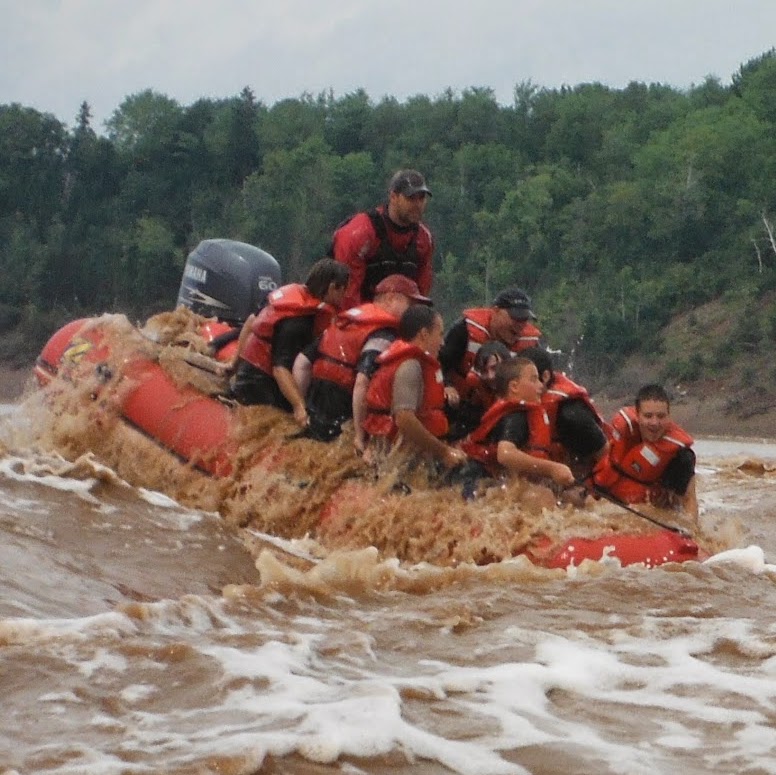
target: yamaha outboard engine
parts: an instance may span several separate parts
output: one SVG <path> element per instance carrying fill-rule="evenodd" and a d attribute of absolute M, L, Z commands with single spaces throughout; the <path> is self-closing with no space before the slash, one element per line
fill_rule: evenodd
<path fill-rule="evenodd" d="M 281 269 L 276 259 L 266 252 L 250 244 L 228 239 L 209 239 L 203 241 L 188 255 L 176 305 L 182 305 L 205 317 L 216 317 L 220 320 L 238 327 L 263 305 L 268 294 L 281 285 Z"/>

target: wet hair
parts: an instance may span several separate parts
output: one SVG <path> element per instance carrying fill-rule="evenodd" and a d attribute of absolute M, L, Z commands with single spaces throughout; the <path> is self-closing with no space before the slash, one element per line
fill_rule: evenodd
<path fill-rule="evenodd" d="M 330 258 L 324 258 L 317 261 L 311 268 L 304 284 L 314 297 L 323 300 L 332 283 L 338 288 L 343 288 L 347 285 L 350 273 L 348 266 Z"/>
<path fill-rule="evenodd" d="M 511 357 L 511 352 L 507 346 L 501 342 L 496 340 L 490 340 L 482 345 L 477 352 L 474 359 L 473 366 L 474 370 L 481 373 L 487 366 L 487 362 L 493 356 L 497 356 L 501 362 Z"/>
<path fill-rule="evenodd" d="M 406 341 L 411 341 L 423 329 L 431 329 L 435 321 L 441 315 L 434 308 L 428 305 L 421 304 L 417 304 L 409 307 L 402 315 L 399 321 L 398 328 L 398 333 L 400 338 Z"/>
<path fill-rule="evenodd" d="M 652 383 L 642 386 L 637 393 L 634 404 L 637 410 L 640 408 L 642 402 L 647 401 L 657 401 L 666 403 L 670 408 L 670 399 L 668 394 L 662 385 Z"/>
<path fill-rule="evenodd" d="M 518 355 L 503 361 L 497 365 L 494 381 L 494 392 L 500 397 L 506 396 L 511 381 L 521 378 L 524 369 L 528 366 L 534 365 L 530 359 Z"/>
<path fill-rule="evenodd" d="M 520 351 L 520 355 L 532 361 L 536 366 L 540 376 L 545 371 L 549 371 L 552 378 L 554 371 L 552 357 L 548 351 L 540 347 L 532 347 Z"/>

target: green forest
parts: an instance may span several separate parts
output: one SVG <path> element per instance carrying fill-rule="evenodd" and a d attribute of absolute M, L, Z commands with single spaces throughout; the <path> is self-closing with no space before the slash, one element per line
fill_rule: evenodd
<path fill-rule="evenodd" d="M 337 98 L 331 93 L 307 94 L 266 106 L 247 88 L 230 99 L 201 99 L 187 106 L 150 89 L 127 97 L 99 132 L 93 129 L 89 103 L 82 103 L 71 128 L 53 116 L 19 104 L 0 105 L 0 302 L 1 358 L 29 363 L 50 333 L 68 318 L 105 312 L 124 312 L 136 321 L 174 305 L 187 253 L 204 238 L 227 237 L 255 244 L 276 257 L 288 282 L 302 279 L 308 267 L 327 250 L 333 229 L 345 216 L 381 201 L 391 172 L 411 166 L 423 171 L 433 192 L 426 218 L 436 238 L 434 297 L 449 325 L 465 305 L 489 303 L 499 287 L 518 283 L 530 293 L 548 343 L 584 363 L 589 374 L 612 373 L 629 355 L 661 352 L 661 331 L 670 320 L 717 299 L 738 311 L 736 323 L 708 356 L 691 351 L 671 361 L 668 377 L 690 380 L 743 352 L 776 344 L 776 52 L 775 48 L 741 65 L 727 86 L 712 77 L 687 89 L 636 82 L 617 90 L 594 82 L 551 90 L 526 81 L 515 85 L 512 105 L 500 105 L 489 87 L 375 102 L 363 89 Z"/>

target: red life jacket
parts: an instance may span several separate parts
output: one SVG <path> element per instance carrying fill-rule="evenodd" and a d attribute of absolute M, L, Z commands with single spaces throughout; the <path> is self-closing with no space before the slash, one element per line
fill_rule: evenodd
<path fill-rule="evenodd" d="M 257 315 L 253 323 L 241 358 L 270 376 L 272 372 L 272 342 L 275 326 L 281 321 L 289 318 L 315 316 L 314 335 L 317 336 L 330 321 L 334 313 L 334 309 L 316 297 L 302 284 L 290 284 L 277 289 L 268 295 L 266 305 Z"/>
<path fill-rule="evenodd" d="M 550 448 L 550 458 L 556 461 L 565 462 L 566 457 L 564 448 L 557 439 L 557 415 L 561 403 L 570 399 L 581 399 L 592 411 L 599 425 L 608 437 L 611 432 L 608 424 L 600 414 L 591 399 L 587 390 L 573 381 L 561 372 L 554 372 L 551 385 L 542 396 L 542 404 L 545 408 L 549 418 L 552 442 Z"/>
<path fill-rule="evenodd" d="M 199 328 L 199 333 L 210 346 L 213 351 L 213 355 L 218 361 L 230 363 L 237 352 L 238 340 L 240 328 L 214 319 L 208 319 Z"/>
<path fill-rule="evenodd" d="M 618 412 L 612 423 L 612 435 L 615 447 L 624 445 L 626 451 L 620 460 L 609 458 L 596 468 L 593 480 L 611 494 L 627 503 L 647 502 L 659 486 L 659 481 L 668 466 L 680 450 L 691 447 L 694 439 L 675 422 L 670 422 L 665 434 L 656 442 L 646 442 L 642 440 L 635 407 L 625 407 Z"/>
<path fill-rule="evenodd" d="M 335 258 L 335 251 L 334 247 L 338 232 L 348 226 L 355 217 L 366 216 L 369 220 L 378 243 L 371 253 L 363 256 L 365 263 L 365 275 L 359 292 L 361 300 L 370 301 L 374 298 L 376 285 L 383 279 L 392 274 L 401 274 L 417 281 L 422 263 L 430 262 L 434 244 L 432 236 L 425 224 L 419 224 L 400 229 L 388 219 L 386 205 L 380 205 L 365 211 L 353 214 L 340 223 L 336 229 L 327 253 L 329 257 Z"/>
<path fill-rule="evenodd" d="M 469 405 L 479 407 L 486 409 L 493 405 L 496 400 L 496 395 L 477 372 L 470 370 L 463 381 L 461 390 L 459 391 L 460 401 Z"/>
<path fill-rule="evenodd" d="M 325 330 L 322 335 L 318 347 L 319 356 L 313 364 L 312 375 L 313 379 L 323 379 L 334 383 L 349 391 L 353 390 L 356 378 L 356 367 L 363 347 L 373 332 L 382 329 L 397 329 L 398 319 L 376 304 L 367 303 L 340 313 Z"/>
<path fill-rule="evenodd" d="M 378 368 L 370 381 L 366 396 L 367 414 L 363 424 L 364 429 L 372 436 L 383 436 L 393 440 L 398 430 L 391 413 L 394 378 L 397 370 L 404 361 L 414 359 L 420 361 L 423 378 L 423 403 L 417 413 L 418 419 L 431 434 L 439 438 L 448 432 L 448 421 L 444 411 L 444 385 L 440 365 L 438 360 L 416 346 L 403 340 L 396 340 L 377 359 Z"/>
<path fill-rule="evenodd" d="M 453 376 L 453 386 L 460 392 L 466 388 L 464 382 L 468 373 L 472 368 L 477 353 L 482 345 L 494 339 L 490 332 L 492 316 L 494 312 L 493 308 L 474 308 L 464 310 L 463 315 L 468 334 L 468 346 L 463 360 Z M 541 335 L 541 331 L 527 320 L 523 326 L 521 334 L 509 350 L 514 353 L 518 353 L 528 348 L 538 346 Z"/>
<path fill-rule="evenodd" d="M 517 411 L 526 413 L 529 433 L 528 443 L 523 451 L 537 458 L 548 459 L 551 436 L 548 416 L 541 404 L 522 401 L 498 399 L 486 412 L 479 427 L 460 443 L 460 447 L 470 457 L 482 463 L 493 472 L 498 470 L 497 453 L 498 442 L 488 441 L 488 436 L 502 418 Z"/>

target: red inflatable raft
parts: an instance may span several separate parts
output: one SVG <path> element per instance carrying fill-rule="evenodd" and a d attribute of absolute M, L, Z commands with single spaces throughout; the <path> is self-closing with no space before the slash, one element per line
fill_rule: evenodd
<path fill-rule="evenodd" d="M 160 364 L 146 354 L 139 351 L 122 358 L 120 367 L 126 388 L 121 391 L 118 410 L 124 420 L 182 461 L 213 477 L 228 477 L 233 471 L 232 462 L 237 445 L 231 409 L 228 404 L 199 392 L 193 387 L 176 384 Z M 637 534 L 614 533 L 594 538 L 571 537 L 558 546 L 549 541 L 524 553 L 535 564 L 549 568 L 563 568 L 578 565 L 584 560 L 597 561 L 605 557 L 616 558 L 623 566 L 637 564 L 652 567 L 666 563 L 702 559 L 702 552 L 694 541 L 676 530 L 657 529 Z M 99 319 L 82 319 L 69 323 L 54 334 L 41 352 L 34 369 L 38 383 L 46 389 L 58 374 L 73 381 L 106 370 L 112 335 Z M 199 332 L 205 339 L 211 340 L 230 329 L 224 324 L 208 321 Z M 235 342 L 217 355 L 219 359 L 230 360 Z M 331 502 L 320 518 L 331 518 Z M 334 508 L 340 497 L 334 497 Z M 340 494 L 347 501 L 347 492 Z"/>

